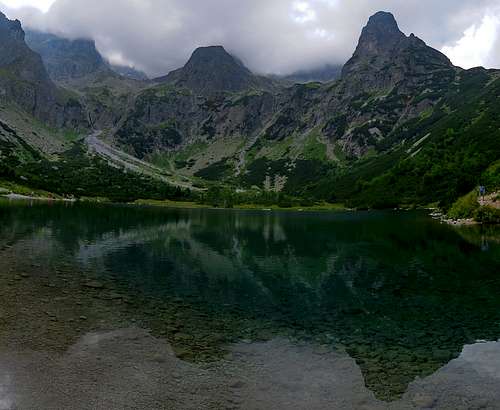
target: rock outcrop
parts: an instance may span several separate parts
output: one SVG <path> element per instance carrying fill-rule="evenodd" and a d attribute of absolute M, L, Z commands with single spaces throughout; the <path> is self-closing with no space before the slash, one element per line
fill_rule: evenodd
<path fill-rule="evenodd" d="M 26 42 L 29 47 L 41 56 L 49 75 L 53 81 L 60 82 L 81 78 L 99 71 L 110 71 L 109 67 L 95 47 L 95 41 L 88 39 L 68 39 L 52 34 L 43 32 L 28 30 L 26 33 Z"/>
<path fill-rule="evenodd" d="M 76 128 L 85 123 L 83 109 L 77 98 L 66 92 L 57 88 L 55 84 L 51 81 L 40 56 L 29 48 L 25 42 L 25 34 L 19 21 L 10 21 L 4 14 L 0 13 L 0 98 L 7 104 L 13 104 L 30 114 L 52 126 Z"/>

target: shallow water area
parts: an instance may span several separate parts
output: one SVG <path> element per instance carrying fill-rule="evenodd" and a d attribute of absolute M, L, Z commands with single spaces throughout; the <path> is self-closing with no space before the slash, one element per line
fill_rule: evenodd
<path fill-rule="evenodd" d="M 170 209 L 1 200 L 0 205 L 0 343 L 0 409 L 29 404 L 30 392 L 48 391 L 42 383 L 44 370 L 59 379 L 64 395 L 48 394 L 45 409 L 71 395 L 109 401 L 109 408 L 124 408 L 118 396 L 99 395 L 91 388 L 106 374 L 99 363 L 108 362 L 110 375 L 123 374 L 123 384 L 109 381 L 109 392 L 127 388 L 125 381 L 142 375 L 144 383 L 127 400 L 149 399 L 148 408 L 160 408 L 167 399 L 157 392 L 168 385 L 170 409 L 189 397 L 190 408 L 305 408 L 323 408 L 330 402 L 341 408 L 499 408 L 500 356 L 496 341 L 500 338 L 500 233 L 496 227 L 451 227 L 434 221 L 422 212 L 308 213 Z M 82 389 L 70 388 L 58 374 L 72 375 L 81 354 L 88 358 L 89 368 L 81 369 Z M 122 343 L 133 346 L 125 352 L 116 347 Z M 177 368 L 176 380 L 164 375 Z"/>

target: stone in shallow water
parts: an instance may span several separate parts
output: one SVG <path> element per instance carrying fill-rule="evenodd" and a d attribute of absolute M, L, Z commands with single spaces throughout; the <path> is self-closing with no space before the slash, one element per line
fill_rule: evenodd
<path fill-rule="evenodd" d="M 412 399 L 413 404 L 417 407 L 425 409 L 433 407 L 436 401 L 434 398 L 429 395 L 422 393 L 417 393 Z"/>
<path fill-rule="evenodd" d="M 193 353 L 189 349 L 182 347 L 174 347 L 175 354 L 179 359 L 188 361 L 189 360 L 193 358 Z"/>
<path fill-rule="evenodd" d="M 174 335 L 174 339 L 177 341 L 188 341 L 192 340 L 192 336 L 188 335 L 189 334 L 181 333 L 179 332 Z"/>
<path fill-rule="evenodd" d="M 245 383 L 241 381 L 236 381 L 230 385 L 230 387 L 236 389 L 240 389 L 244 387 L 245 385 Z"/>
<path fill-rule="evenodd" d="M 85 283 L 84 287 L 95 289 L 100 289 L 104 288 L 104 284 L 98 281 L 92 281 Z"/>

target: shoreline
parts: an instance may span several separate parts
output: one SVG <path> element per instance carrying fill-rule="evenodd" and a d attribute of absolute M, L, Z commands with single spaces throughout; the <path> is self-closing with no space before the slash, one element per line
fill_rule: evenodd
<path fill-rule="evenodd" d="M 143 207 L 159 207 L 177 209 L 200 209 L 223 210 L 240 210 L 269 212 L 278 211 L 301 212 L 337 212 L 356 211 L 339 204 L 329 204 L 305 207 L 294 207 L 286 208 L 275 206 L 269 206 L 252 204 L 238 205 L 231 208 L 222 208 L 194 202 L 178 201 L 173 201 L 167 200 L 163 201 L 153 200 L 144 200 L 142 199 L 131 202 L 115 203 L 103 198 L 88 198 L 80 199 L 56 198 L 44 196 L 38 196 L 18 194 L 12 192 L 7 194 L 0 194 L 0 198 L 4 198 L 10 200 L 51 202 L 87 203 L 110 204 Z"/>
<path fill-rule="evenodd" d="M 439 211 L 434 210 L 434 212 L 430 213 L 429 216 L 433 219 L 452 226 L 470 226 L 483 225 L 483 223 L 477 221 L 472 218 L 464 219 L 452 219 L 447 217 L 447 215 Z"/>
<path fill-rule="evenodd" d="M 4 198 L 9 200 L 30 201 L 53 202 L 82 203 L 106 205 L 121 205 L 137 207 L 149 207 L 173 209 L 196 209 L 232 211 L 248 211 L 271 212 L 328 212 L 332 213 L 347 212 L 393 211 L 425 210 L 430 211 L 437 211 L 433 208 L 420 207 L 412 208 L 407 207 L 382 209 L 361 209 L 349 208 L 341 204 L 335 204 L 321 203 L 317 205 L 309 206 L 295 206 L 286 208 L 275 205 L 270 206 L 254 204 L 246 204 L 236 205 L 230 208 L 216 207 L 209 205 L 186 201 L 138 199 L 132 202 L 112 202 L 106 198 L 92 197 L 85 197 L 80 199 L 58 198 L 43 196 L 35 196 L 12 193 L 6 194 L 0 193 L 0 198 Z M 472 221 L 468 221 L 468 223 L 456 223 L 450 220 L 446 220 L 443 214 L 434 212 L 428 215 L 436 220 L 438 219 L 451 225 L 474 225 L 482 223 Z M 436 218 L 437 213 L 443 218 Z"/>
<path fill-rule="evenodd" d="M 0 195 L 2 197 L 11 200 L 33 200 L 49 202 L 76 202 L 76 199 L 62 198 L 40 197 L 30 195 L 26 195 L 13 193 L 8 193 L 10 194 L 4 194 Z"/>
<path fill-rule="evenodd" d="M 195 202 L 171 201 L 142 200 L 138 200 L 131 203 L 127 203 L 127 205 L 144 206 L 184 209 L 199 209 L 222 210 L 237 210 L 252 211 L 271 212 L 275 211 L 304 212 L 337 212 L 356 211 L 339 204 L 329 204 L 312 206 L 296 207 L 291 207 L 285 208 L 274 205 L 270 206 L 254 204 L 250 204 L 236 205 L 231 208 L 214 207 L 214 206 L 203 204 L 199 204 Z"/>
<path fill-rule="evenodd" d="M 202 209 L 211 210 L 275 212 L 328 212 L 332 213 L 345 212 L 361 212 L 366 210 L 349 208 L 341 204 L 334 204 L 322 203 L 317 205 L 300 207 L 296 206 L 284 208 L 276 205 L 266 206 L 267 205 L 247 204 L 236 205 L 230 208 L 215 207 L 210 205 L 186 201 L 139 199 L 132 202 L 112 202 L 106 198 L 94 197 L 85 197 L 80 199 L 19 194 L 0 187 L 0 198 L 4 198 L 11 201 L 34 201 L 47 202 L 84 203 L 92 203 L 104 205 L 122 205 L 138 207 L 150 207 L 176 209 Z M 437 208 L 421 207 L 413 208 L 429 211 L 429 217 L 437 221 L 452 226 L 472 226 L 487 225 L 483 222 L 476 221 L 472 218 L 464 219 L 451 219 L 444 213 Z M 391 209 L 397 211 L 405 211 L 411 208 L 401 208 Z M 373 209 L 369 209 L 366 211 L 373 211 Z"/>

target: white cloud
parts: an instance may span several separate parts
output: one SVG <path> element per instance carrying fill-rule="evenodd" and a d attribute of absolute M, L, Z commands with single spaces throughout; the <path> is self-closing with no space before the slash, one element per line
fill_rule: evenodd
<path fill-rule="evenodd" d="M 50 8 L 50 7 L 56 0 L 2 0 L 2 3 L 8 7 L 12 8 L 31 7 L 36 8 L 46 13 Z"/>
<path fill-rule="evenodd" d="M 164 74 L 183 65 L 197 46 L 221 45 L 237 56 L 255 72 L 287 74 L 297 70 L 320 67 L 326 64 L 342 64 L 352 55 L 362 28 L 373 13 L 382 10 L 393 12 L 403 31 L 408 34 L 412 32 L 437 49 L 447 46 L 452 55 L 465 30 L 476 24 L 475 32 L 483 33 L 481 20 L 485 15 L 498 16 L 498 0 L 372 0 L 56 0 L 46 14 L 34 8 L 10 8 L 6 14 L 12 18 L 19 18 L 25 27 L 36 28 L 71 37 L 86 37 L 95 39 L 98 48 L 106 57 L 131 64 L 153 76 Z M 23 2 L 45 9 L 52 0 L 0 0 L 12 6 L 19 6 Z M 491 53 L 497 53 L 496 63 L 500 64 L 500 47 L 496 46 Z M 484 53 L 473 57 L 477 63 L 484 57 Z M 490 55 L 483 64 L 495 62 Z"/>
<path fill-rule="evenodd" d="M 316 19 L 316 12 L 307 1 L 295 1 L 292 6 L 292 19 L 298 23 L 305 23 L 317 20 Z"/>
<path fill-rule="evenodd" d="M 500 20 L 497 16 L 491 15 L 485 15 L 479 25 L 474 24 L 465 31 L 462 38 L 457 41 L 454 45 L 442 47 L 442 51 L 451 59 L 454 64 L 465 68 L 469 68 L 487 65 L 490 59 L 500 32 Z"/>

